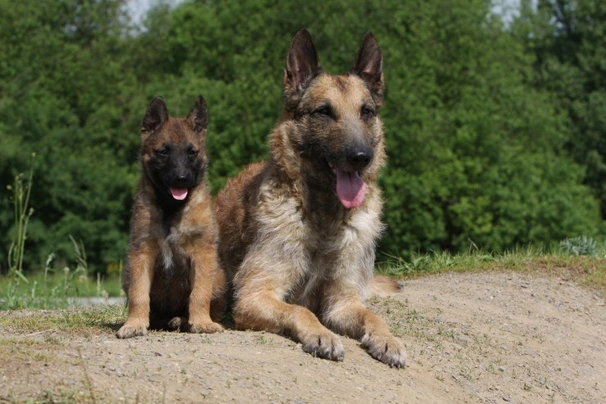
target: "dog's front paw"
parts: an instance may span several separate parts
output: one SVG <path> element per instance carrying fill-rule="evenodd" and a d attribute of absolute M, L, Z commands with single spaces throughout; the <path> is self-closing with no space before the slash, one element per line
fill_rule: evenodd
<path fill-rule="evenodd" d="M 224 328 L 220 324 L 210 321 L 209 322 L 199 323 L 189 323 L 187 329 L 188 332 L 195 333 L 214 333 L 223 332 Z"/>
<path fill-rule="evenodd" d="M 122 339 L 135 337 L 138 336 L 142 336 L 146 335 L 148 326 L 147 324 L 141 322 L 131 321 L 132 322 L 127 321 L 116 333 L 117 337 Z"/>
<path fill-rule="evenodd" d="M 302 349 L 313 356 L 336 361 L 342 361 L 344 357 L 344 348 L 340 339 L 337 335 L 327 330 L 326 332 L 319 334 L 313 334 L 300 338 L 302 345 Z"/>
<path fill-rule="evenodd" d="M 367 335 L 362 338 L 362 345 L 372 357 L 392 367 L 401 368 L 406 366 L 406 353 L 401 342 L 391 335 L 386 336 L 372 335 Z"/>

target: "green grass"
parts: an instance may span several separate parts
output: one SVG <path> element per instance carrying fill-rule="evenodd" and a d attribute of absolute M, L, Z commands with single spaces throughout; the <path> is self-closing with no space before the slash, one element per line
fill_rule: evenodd
<path fill-rule="evenodd" d="M 17 276 L 13 273 L 0 277 L 0 309 L 37 308 L 50 309 L 68 307 L 74 302 L 74 298 L 85 297 L 116 297 L 121 295 L 121 284 L 119 275 L 106 278 L 97 277 L 93 280 L 88 274 L 88 268 L 83 247 L 72 239 L 76 253 L 77 259 L 75 267 L 65 267 L 58 269 L 52 268 L 53 254 L 48 257 L 44 271 L 26 275 L 22 273 Z"/>
<path fill-rule="evenodd" d="M 68 267 L 61 271 L 50 273 L 41 272 L 27 275 L 16 284 L 13 278 L 6 276 L 0 276 L 0 309 L 27 307 L 50 308 L 68 306 L 70 298 L 79 297 L 117 297 L 122 295 L 120 278 L 116 276 L 95 279 L 83 273 L 76 273 Z M 7 301 L 2 298 L 8 295 L 8 290 L 13 287 L 13 307 L 8 307 Z"/>
<path fill-rule="evenodd" d="M 378 263 L 377 272 L 397 278 L 410 278 L 446 272 L 464 272 L 501 270 L 557 276 L 575 281 L 585 287 L 606 294 L 606 249 L 603 245 L 592 243 L 587 244 L 596 247 L 582 251 L 589 251 L 584 255 L 574 253 L 579 249 L 556 246 L 549 249 L 533 246 L 524 247 L 501 253 L 491 253 L 474 248 L 464 253 L 453 255 L 447 252 L 436 252 L 414 256 L 408 260 L 392 257 Z M 86 274 L 86 263 L 81 263 L 75 269 L 65 268 L 61 271 L 52 271 L 48 269 L 43 272 L 17 278 L 6 276 L 0 278 L 0 309 L 25 308 L 64 308 L 70 306 L 70 299 L 74 297 L 116 297 L 122 295 L 119 276 L 114 276 L 103 279 L 93 279 Z M 14 297 L 10 306 L 6 298 L 9 288 Z"/>
<path fill-rule="evenodd" d="M 600 292 L 606 295 L 606 244 L 600 244 L 589 238 L 581 237 L 564 240 L 560 245 L 548 248 L 533 246 L 521 247 L 515 250 L 500 253 L 488 252 L 475 248 L 463 253 L 455 255 L 443 251 L 417 255 L 408 260 L 397 257 L 389 257 L 377 265 L 377 272 L 398 278 L 407 278 L 446 272 L 462 272 L 496 270 L 514 271 L 558 276 L 573 280 L 584 286 Z M 570 248 L 570 244 L 576 247 L 579 243 L 583 247 L 588 245 L 592 248 Z"/>
<path fill-rule="evenodd" d="M 72 239 L 77 258 L 75 267 L 70 268 L 66 266 L 61 269 L 55 269 L 52 265 L 53 257 L 52 253 L 48 258 L 43 271 L 27 275 L 20 272 L 17 277 L 14 271 L 0 278 L 0 309 L 37 308 L 49 309 L 69 307 L 74 302 L 74 298 L 85 297 L 116 297 L 121 295 L 121 284 L 119 275 L 106 278 L 97 277 L 93 280 L 89 275 L 85 252 L 82 246 Z"/>
<path fill-rule="evenodd" d="M 53 332 L 68 332 L 72 335 L 88 336 L 95 335 L 105 332 L 109 329 L 114 329 L 126 319 L 126 307 L 122 305 L 109 305 L 107 306 L 96 306 L 67 308 L 60 310 L 22 310 L 0 313 L 0 327 L 17 334 L 30 334 L 48 332 L 47 342 L 52 342 Z M 0 338 L 0 352 L 3 345 L 7 345 L 7 338 Z"/>
<path fill-rule="evenodd" d="M 34 288 L 37 295 L 43 296 L 49 294 L 54 289 L 60 289 L 62 293 L 69 297 L 84 297 L 93 296 L 104 297 L 102 296 L 116 297 L 121 295 L 121 284 L 118 276 L 94 278 L 84 274 L 75 275 L 61 271 L 49 274 L 45 277 L 45 273 L 37 273 L 26 276 L 27 282 L 21 282 L 15 291 L 20 295 L 31 294 Z M 9 280 L 5 277 L 0 277 L 0 295 L 7 289 Z"/>

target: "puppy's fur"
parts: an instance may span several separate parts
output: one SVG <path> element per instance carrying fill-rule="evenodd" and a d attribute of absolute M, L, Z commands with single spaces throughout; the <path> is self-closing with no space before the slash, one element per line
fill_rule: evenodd
<path fill-rule="evenodd" d="M 135 199 L 131 225 L 131 236 L 127 265 L 123 275 L 123 289 L 127 293 L 129 313 L 126 322 L 117 332 L 118 338 L 127 338 L 146 334 L 148 328 L 181 329 L 191 332 L 202 332 L 209 333 L 222 331 L 222 326 L 215 322 L 224 308 L 225 277 L 218 264 L 217 249 L 217 228 L 206 178 L 207 159 L 205 149 L 208 116 L 206 101 L 199 95 L 187 118 L 170 118 L 163 99 L 157 98 L 150 103 L 142 123 L 141 135 L 142 145 L 140 154 L 142 173 Z"/>
<path fill-rule="evenodd" d="M 220 232 L 220 258 L 233 284 L 235 301 L 234 318 L 237 328 L 264 330 L 289 334 L 302 343 L 303 349 L 313 355 L 334 360 L 343 360 L 344 350 L 340 338 L 330 330 L 359 339 L 373 357 L 391 366 L 405 366 L 405 353 L 401 343 L 393 336 L 382 319 L 364 307 L 362 302 L 372 281 L 375 256 L 375 243 L 383 228 L 380 219 L 382 201 L 376 178 L 386 159 L 382 126 L 377 112 L 383 101 L 382 51 L 371 32 L 364 38 L 351 71 L 343 75 L 328 75 L 321 69 L 311 37 L 305 29 L 296 34 L 289 49 L 284 77 L 284 110 L 269 139 L 271 151 L 269 161 L 250 165 L 237 177 L 230 180 L 217 198 L 216 209 Z M 395 282 L 390 281 L 386 287 L 393 288 Z"/>

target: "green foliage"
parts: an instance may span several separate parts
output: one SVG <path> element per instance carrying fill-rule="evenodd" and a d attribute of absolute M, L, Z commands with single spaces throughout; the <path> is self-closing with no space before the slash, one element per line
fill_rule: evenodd
<path fill-rule="evenodd" d="M 541 0 L 535 10 L 529 6 L 525 7 L 522 16 L 514 25 L 514 30 L 522 40 L 528 52 L 535 57 L 533 83 L 535 87 L 549 91 L 556 102 L 557 108 L 565 114 L 567 130 L 566 146 L 574 160 L 586 168 L 584 182 L 591 187 L 594 194 L 600 201 L 602 217 L 606 219 L 606 142 L 604 136 L 606 125 L 606 46 L 603 35 L 606 30 L 606 3 L 599 0 Z"/>
<path fill-rule="evenodd" d="M 23 264 L 24 272 L 45 267 L 45 258 L 54 253 L 54 268 L 74 267 L 72 237 L 85 245 L 92 272 L 105 273 L 124 259 L 132 198 L 138 176 L 139 125 L 149 100 L 158 95 L 165 97 L 171 116 L 185 116 L 199 93 L 208 100 L 210 114 L 208 142 L 211 184 L 215 192 L 246 164 L 267 157 L 267 136 L 281 111 L 281 84 L 286 52 L 293 33 L 306 26 L 314 37 L 323 68 L 334 74 L 348 71 L 363 34 L 372 29 L 383 48 L 387 91 L 383 116 L 390 164 L 380 179 L 386 202 L 384 219 L 388 226 L 380 245 L 380 252 L 406 257 L 430 251 L 464 251 L 471 242 L 486 250 L 503 250 L 522 243 L 548 243 L 583 234 L 595 238 L 601 221 L 596 196 L 601 199 L 604 123 L 599 51 L 605 45 L 590 42 L 599 37 L 590 24 L 575 24 L 583 33 L 583 41 L 566 37 L 543 8 L 536 12 L 529 7 L 510 29 L 490 13 L 491 3 L 485 0 L 428 1 L 421 2 L 342 0 L 309 3 L 303 8 L 298 2 L 261 0 L 220 2 L 188 1 L 172 9 L 160 5 L 149 12 L 142 27 L 132 27 L 124 14 L 126 0 L 99 0 L 28 2 L 0 1 L 0 107 L 0 182 L 3 188 L 27 168 L 30 153 L 37 152 L 36 181 L 29 200 L 36 213 L 31 216 Z M 6 262 L 14 226 L 9 199 L 0 194 L 0 263 Z M 577 14 L 583 16 L 604 11 L 599 2 L 578 2 Z M 584 112 L 579 122 L 572 111 Z"/>
<path fill-rule="evenodd" d="M 107 263 L 120 261 L 125 251 L 128 218 L 135 176 L 132 169 L 136 160 L 137 139 L 127 135 L 136 131 L 140 105 L 147 101 L 137 97 L 137 81 L 130 68 L 127 38 L 122 36 L 121 1 L 43 2 L 11 2 L 2 0 L 0 4 L 0 48 L 5 56 L 0 63 L 0 138 L 10 146 L 4 150 L 0 166 L 0 183 L 5 184 L 18 172 L 23 171 L 27 155 L 38 152 L 36 184 L 31 193 L 31 204 L 37 213 L 32 216 L 24 268 L 42 268 L 46 256 L 54 250 L 60 266 L 65 263 L 71 249 L 69 236 L 84 240 L 96 269 L 103 270 Z M 11 227 L 8 213 L 3 209 L 0 215 L 0 226 L 6 231 Z M 2 231 L 0 238 L 3 251 L 0 258 L 5 262 L 4 246 L 8 246 L 10 232 Z M 130 114 L 130 101 L 137 105 L 137 118 L 132 120 Z M 5 206 L 7 202 L 3 196 L 1 203 Z"/>
<path fill-rule="evenodd" d="M 552 99 L 543 91 L 536 90 L 528 85 L 526 78 L 531 71 L 532 61 L 519 42 L 505 32 L 499 20 L 487 18 L 488 4 L 479 0 L 421 7 L 413 6 L 392 13 L 407 30 L 401 37 L 385 33 L 386 41 L 379 37 L 384 48 L 401 50 L 389 54 L 386 64 L 387 96 L 384 118 L 390 162 L 382 181 L 387 203 L 385 216 L 389 229 L 381 245 L 383 251 L 406 257 L 413 253 L 434 250 L 463 251 L 470 241 L 484 248 L 500 250 L 519 244 L 553 241 L 571 235 L 596 233 L 599 219 L 595 201 L 581 182 L 583 171 L 562 152 L 566 133 Z"/>

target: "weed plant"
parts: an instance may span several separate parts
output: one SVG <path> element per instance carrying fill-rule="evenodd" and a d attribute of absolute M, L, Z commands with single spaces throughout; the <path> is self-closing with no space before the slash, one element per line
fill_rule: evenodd
<path fill-rule="evenodd" d="M 13 239 L 9 249 L 8 260 L 8 274 L 0 280 L 0 309 L 35 308 L 63 308 L 73 303 L 75 297 L 89 296 L 108 297 L 106 282 L 102 280 L 98 274 L 95 286 L 90 280 L 86 254 L 83 244 L 70 236 L 75 255 L 75 263 L 73 267 L 67 265 L 57 271 L 53 265 L 55 257 L 53 253 L 49 254 L 46 260 L 42 274 L 31 274 L 26 276 L 23 270 L 23 260 L 26 248 L 27 232 L 27 227 L 34 210 L 29 205 L 33 176 L 33 164 L 28 174 L 20 174 L 15 177 L 13 185 L 6 187 L 12 193 L 15 219 L 15 227 Z M 112 280 L 111 288 L 116 296 L 119 292 L 119 280 Z M 118 272 L 121 273 L 121 264 Z"/>

